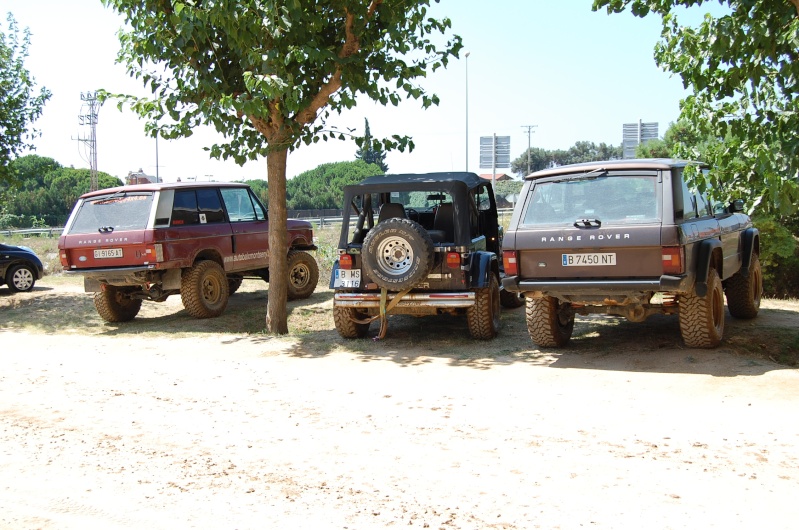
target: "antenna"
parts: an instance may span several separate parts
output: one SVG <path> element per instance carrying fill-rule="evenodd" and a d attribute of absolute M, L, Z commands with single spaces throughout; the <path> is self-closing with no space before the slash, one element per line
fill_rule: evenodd
<path fill-rule="evenodd" d="M 89 128 L 88 137 L 84 134 L 75 139 L 81 143 L 81 156 L 90 166 L 91 180 L 90 191 L 95 191 L 99 188 L 97 163 L 96 127 L 98 120 L 99 107 L 101 106 L 97 99 L 97 92 L 89 91 L 85 93 L 81 93 L 82 104 L 79 116 L 79 125 Z"/>

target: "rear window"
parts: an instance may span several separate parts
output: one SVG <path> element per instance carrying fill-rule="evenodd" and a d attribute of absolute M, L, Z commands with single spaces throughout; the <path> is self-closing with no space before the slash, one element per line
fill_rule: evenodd
<path fill-rule="evenodd" d="M 634 176 L 626 175 L 605 175 L 597 177 L 565 179 L 550 181 L 536 182 L 529 190 L 522 222 L 526 226 L 545 226 L 558 225 L 571 226 L 578 220 L 587 219 L 598 220 L 605 224 L 634 224 L 655 222 L 660 218 L 656 175 L 646 175 Z"/>
<path fill-rule="evenodd" d="M 93 234 L 110 231 L 127 230 L 138 230 L 145 229 L 147 225 L 153 200 L 153 192 L 138 192 L 132 193 L 121 192 L 95 197 L 84 200 L 76 214 L 75 219 L 70 230 L 70 234 Z"/>

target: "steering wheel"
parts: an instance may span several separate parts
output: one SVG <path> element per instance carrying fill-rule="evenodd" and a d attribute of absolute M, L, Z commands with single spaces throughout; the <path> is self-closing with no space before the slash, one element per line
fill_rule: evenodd
<path fill-rule="evenodd" d="M 406 208 L 406 214 L 409 219 L 416 220 L 418 221 L 419 217 L 419 215 L 418 211 L 413 208 Z"/>

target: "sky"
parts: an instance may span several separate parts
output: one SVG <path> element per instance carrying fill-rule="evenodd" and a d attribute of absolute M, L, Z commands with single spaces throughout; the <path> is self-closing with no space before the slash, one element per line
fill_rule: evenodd
<path fill-rule="evenodd" d="M 479 168 L 479 137 L 510 136 L 512 160 L 522 155 L 529 146 L 547 149 L 567 149 L 579 140 L 620 145 L 624 123 L 659 122 L 659 136 L 679 117 L 679 101 L 688 94 L 679 78 L 662 71 L 653 60 L 653 48 L 660 35 L 660 18 L 652 16 L 640 20 L 627 12 L 613 15 L 591 11 L 592 0 L 443 0 L 432 7 L 430 15 L 452 19 L 452 32 L 464 38 L 464 55 L 419 82 L 424 89 L 439 96 L 441 105 L 424 110 L 415 99 L 388 108 L 362 98 L 356 107 L 327 121 L 341 130 L 354 129 L 361 135 L 367 118 L 374 138 L 396 134 L 412 136 L 416 147 L 411 153 L 389 152 L 385 160 L 391 173 L 418 173 L 465 170 L 491 174 L 492 168 Z M 116 32 L 123 26 L 122 17 L 95 0 L 0 0 L 1 26 L 6 31 L 5 13 L 12 12 L 20 28 L 30 28 L 31 44 L 25 65 L 39 86 L 45 86 L 53 93 L 35 127 L 43 133 L 35 142 L 37 155 L 53 158 L 65 167 L 89 168 L 86 144 L 77 140 L 88 137 L 88 128 L 79 124 L 79 115 L 83 113 L 81 95 L 101 88 L 113 93 L 148 95 L 141 83 L 129 77 L 123 65 L 115 63 L 119 45 Z M 232 161 L 212 160 L 203 148 L 222 140 L 212 129 L 199 129 L 188 139 L 156 141 L 144 134 L 144 122 L 128 109 L 118 110 L 115 102 L 107 102 L 100 110 L 96 129 L 98 169 L 122 179 L 131 171 L 142 170 L 165 181 L 266 179 L 266 159 L 239 166 Z M 352 139 L 302 146 L 289 154 L 287 168 L 289 178 L 325 163 L 353 160 L 357 147 Z M 683 23 L 698 19 L 700 12 L 683 13 Z"/>

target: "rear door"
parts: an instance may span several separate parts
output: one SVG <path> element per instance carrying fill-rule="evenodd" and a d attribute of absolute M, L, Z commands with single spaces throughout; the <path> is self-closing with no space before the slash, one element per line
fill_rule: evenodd
<path fill-rule="evenodd" d="M 232 255 L 225 257 L 225 270 L 230 271 L 243 271 L 267 268 L 269 260 L 268 249 L 268 222 L 265 209 L 249 187 L 222 187 L 220 190 L 233 234 L 232 239 L 233 246 Z"/>

